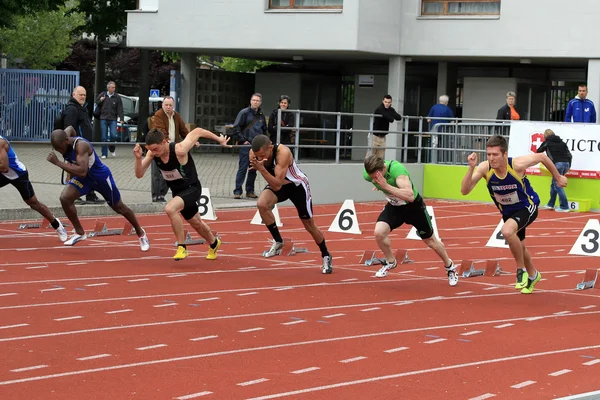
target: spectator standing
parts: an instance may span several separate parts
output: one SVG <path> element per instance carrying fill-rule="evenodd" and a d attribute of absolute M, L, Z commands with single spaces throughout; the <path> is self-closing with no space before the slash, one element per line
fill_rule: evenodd
<path fill-rule="evenodd" d="M 262 100 L 262 95 L 259 93 L 254 93 L 251 97 L 250 102 L 250 106 L 243 109 L 239 112 L 234 123 L 233 130 L 234 135 L 237 139 L 237 143 L 244 146 L 239 149 L 239 165 L 236 177 L 235 189 L 233 191 L 235 199 L 241 199 L 242 195 L 242 185 L 246 179 L 246 198 L 256 199 L 258 197 L 255 193 L 255 183 L 257 171 L 253 169 L 249 169 L 250 163 L 249 159 L 250 145 L 255 137 L 260 134 L 266 134 L 267 130 L 267 126 L 265 117 L 261 108 Z"/>
<path fill-rule="evenodd" d="M 514 92 L 508 92 L 506 95 L 506 104 L 499 109 L 497 113 L 496 120 L 520 120 L 521 117 L 516 108 L 515 105 L 516 96 Z"/>
<path fill-rule="evenodd" d="M 389 131 L 389 124 L 395 121 L 393 120 L 401 121 L 402 117 L 392 106 L 392 95 L 386 94 L 383 98 L 382 103 L 375 109 L 374 114 L 381 115 L 381 118 L 374 118 L 373 125 L 373 154 L 378 156 L 384 158 L 386 143 L 386 136 Z"/>
<path fill-rule="evenodd" d="M 435 105 L 431 108 L 427 117 L 427 122 L 430 123 L 430 130 L 434 129 L 434 126 L 440 123 L 448 123 L 452 121 L 436 118 L 455 118 L 452 109 L 448 106 L 449 98 L 446 94 L 439 97 L 439 103 Z"/>
<path fill-rule="evenodd" d="M 168 142 L 180 143 L 187 135 L 189 130 L 180 114 L 174 110 L 175 106 L 174 98 L 170 96 L 166 96 L 163 100 L 161 109 L 157 110 L 151 120 L 152 127 L 161 131 L 165 136 Z M 164 197 L 167 193 L 169 189 L 158 167 L 153 162 L 151 165 L 151 173 L 152 175 L 151 184 L 152 202 L 166 202 Z"/>
<path fill-rule="evenodd" d="M 117 138 L 117 119 L 119 119 L 122 125 L 124 122 L 124 113 L 122 99 L 116 92 L 116 84 L 111 80 L 107 85 L 107 91 L 101 92 L 96 99 L 97 112 L 99 116 L 102 138 L 101 137 L 102 142 L 111 142 L 110 138 Z M 116 154 L 115 146 L 111 146 L 103 145 L 101 149 L 101 158 L 104 159 L 108 156 L 108 149 L 115 158 Z"/>
<path fill-rule="evenodd" d="M 591 100 L 587 99 L 588 90 L 586 84 L 582 84 L 578 86 L 578 95 L 569 102 L 566 109 L 565 118 L 565 122 L 588 123 L 596 123 L 596 112 L 594 104 Z"/>
<path fill-rule="evenodd" d="M 547 152 L 545 153 L 553 162 L 560 175 L 566 175 L 570 168 L 572 161 L 572 155 L 567 146 L 559 136 L 554 133 L 552 129 L 546 129 L 544 133 L 545 139 L 537 151 L 537 153 Z M 550 191 L 550 198 L 547 204 L 539 209 L 553 209 L 558 212 L 568 212 L 570 211 L 566 194 L 564 188 L 559 186 L 553 176 Z M 559 200 L 559 207 L 555 209 L 555 204 L 557 196 Z"/>
<path fill-rule="evenodd" d="M 270 135 L 270 139 L 272 143 L 277 143 L 277 126 L 281 124 L 281 127 L 295 127 L 295 114 L 286 111 L 291 104 L 291 100 L 289 96 L 285 95 L 281 95 L 278 107 L 271 114 L 268 121 L 268 125 L 267 129 Z M 287 130 L 282 130 L 281 132 L 280 143 L 288 145 L 291 144 L 295 144 L 295 131 Z M 277 119 L 279 109 L 282 110 L 281 122 Z"/>

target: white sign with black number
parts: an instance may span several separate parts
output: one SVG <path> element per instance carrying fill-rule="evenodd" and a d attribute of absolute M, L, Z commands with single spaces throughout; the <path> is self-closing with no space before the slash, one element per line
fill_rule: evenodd
<path fill-rule="evenodd" d="M 272 210 L 273 214 L 275 218 L 276 226 L 278 227 L 282 227 L 283 223 L 281 222 L 278 210 L 277 205 L 275 205 Z M 264 225 L 264 222 L 263 222 L 261 217 L 259 211 L 257 210 L 251 222 L 251 224 L 256 225 Z"/>
<path fill-rule="evenodd" d="M 214 210 L 212 200 L 210 194 L 209 188 L 202 188 L 202 192 L 200 198 L 198 202 L 198 211 L 201 218 L 207 220 L 216 220 L 217 218 L 216 214 Z"/>
<path fill-rule="evenodd" d="M 501 219 L 499 223 L 488 241 L 486 245 L 486 247 L 502 248 L 509 248 L 509 246 L 502 234 L 501 230 L 505 222 Z"/>
<path fill-rule="evenodd" d="M 575 201 L 571 201 L 570 203 L 569 201 L 569 209 L 572 211 L 578 211 L 579 209 L 579 202 Z"/>
<path fill-rule="evenodd" d="M 600 221 L 596 219 L 589 219 L 572 248 L 569 254 L 583 255 L 588 256 L 600 256 Z"/>
<path fill-rule="evenodd" d="M 328 230 L 328 231 L 332 232 L 336 232 L 354 234 L 363 234 L 360 230 L 356 212 L 353 200 L 349 199 L 350 200 L 345 200 Z"/>
<path fill-rule="evenodd" d="M 441 239 L 440 238 L 437 227 L 436 218 L 435 220 L 434 210 L 432 206 L 426 206 L 427 211 L 431 218 L 431 222 L 434 232 L 434 236 L 439 239 Z M 415 227 L 412 227 L 407 236 L 406 239 L 417 240 L 423 240 L 418 236 L 417 231 Z"/>

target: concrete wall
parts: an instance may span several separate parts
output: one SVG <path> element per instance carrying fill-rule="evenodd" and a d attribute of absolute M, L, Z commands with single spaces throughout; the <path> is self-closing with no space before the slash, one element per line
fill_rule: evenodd
<path fill-rule="evenodd" d="M 370 190 L 374 186 L 363 179 L 363 172 L 364 168 L 362 163 L 359 164 L 335 164 L 331 165 L 315 164 L 299 164 L 300 169 L 308 176 L 314 204 L 324 204 L 341 203 L 347 199 L 352 199 L 356 202 L 361 201 L 372 201 L 377 200 L 386 201 L 382 193 Z M 405 166 L 409 172 L 416 189 L 423 194 L 424 165 L 420 164 L 406 164 Z"/>
<path fill-rule="evenodd" d="M 290 109 L 298 109 L 300 102 L 301 86 L 301 75 L 298 73 L 256 73 L 255 90 L 263 95 L 262 109 L 267 118 L 273 110 L 277 108 L 280 96 L 285 94 L 291 98 L 292 103 Z"/>
<path fill-rule="evenodd" d="M 517 92 L 517 82 L 515 78 L 492 78 L 464 77 L 464 84 L 463 113 L 463 118 L 495 119 L 499 108 L 506 104 L 506 93 L 510 91 Z M 517 99 L 517 109 L 519 99 Z"/>

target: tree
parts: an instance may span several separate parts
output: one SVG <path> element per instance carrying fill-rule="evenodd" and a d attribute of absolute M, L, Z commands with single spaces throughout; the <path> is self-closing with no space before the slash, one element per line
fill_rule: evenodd
<path fill-rule="evenodd" d="M 65 5 L 65 0 L 2 0 L 0 3 L 0 28 L 11 28 L 14 24 L 14 19 L 18 16 L 22 16 L 41 11 L 49 11 L 56 10 L 60 7 Z"/>
<path fill-rule="evenodd" d="M 127 20 L 127 15 L 126 10 L 136 9 L 136 0 L 113 0 L 109 1 L 103 0 L 80 0 L 75 11 L 85 13 L 87 21 L 85 27 L 81 30 L 86 33 L 95 35 L 101 42 L 106 40 L 110 35 L 119 34 L 124 30 Z"/>
<path fill-rule="evenodd" d="M 261 69 L 273 64 L 278 64 L 275 62 L 254 60 L 239 58 L 224 57 L 222 62 L 216 64 L 227 71 L 236 72 L 255 72 Z"/>
<path fill-rule="evenodd" d="M 31 69 L 53 69 L 53 65 L 65 59 L 69 54 L 71 45 L 76 41 L 72 31 L 85 23 L 83 13 L 72 13 L 72 7 L 61 6 L 55 11 L 43 11 L 14 17 L 11 28 L 0 28 L 0 35 L 1 51 L 13 59 L 20 59 L 25 66 Z"/>

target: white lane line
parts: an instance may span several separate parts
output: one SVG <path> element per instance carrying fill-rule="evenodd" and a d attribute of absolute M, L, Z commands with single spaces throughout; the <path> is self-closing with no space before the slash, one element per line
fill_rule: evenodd
<path fill-rule="evenodd" d="M 284 291 L 293 289 L 293 287 L 284 287 L 280 288 L 272 289 L 275 291 Z"/>
<path fill-rule="evenodd" d="M 169 307 L 178 305 L 178 303 L 164 303 L 166 304 L 153 305 L 154 308 L 156 308 Z"/>
<path fill-rule="evenodd" d="M 430 341 L 425 341 L 424 344 L 433 344 L 445 341 L 448 339 L 444 338 L 437 338 L 439 339 L 428 340 Z"/>
<path fill-rule="evenodd" d="M 147 281 L 151 280 L 148 278 L 139 278 L 141 279 L 135 279 L 127 280 L 127 281 L 132 283 L 136 282 Z"/>
<path fill-rule="evenodd" d="M 500 329 L 512 326 L 513 326 L 515 325 L 511 323 L 507 323 L 505 324 L 494 326 L 494 328 Z"/>
<path fill-rule="evenodd" d="M 537 316 L 539 317 L 534 317 L 526 318 L 525 321 L 529 321 L 529 322 L 543 319 L 546 317 L 542 316 Z"/>
<path fill-rule="evenodd" d="M 57 287 L 55 288 L 41 289 L 40 292 L 44 292 L 57 291 L 64 290 L 64 288 L 62 287 Z"/>
<path fill-rule="evenodd" d="M 571 311 L 565 310 L 566 311 L 562 311 L 554 313 L 552 314 L 556 315 L 563 315 L 571 313 Z"/>
<path fill-rule="evenodd" d="M 462 295 L 474 293 L 471 291 L 466 291 L 464 292 L 459 292 L 455 294 L 457 295 Z"/>
<path fill-rule="evenodd" d="M 102 358 L 109 357 L 112 355 L 110 354 L 100 354 L 98 355 L 89 356 L 85 357 L 77 358 L 78 361 L 85 361 L 89 360 Z"/>
<path fill-rule="evenodd" d="M 250 292 L 246 293 L 242 293 L 236 294 L 238 296 L 244 296 L 255 295 L 259 293 L 257 292 Z"/>
<path fill-rule="evenodd" d="M 218 335 L 209 335 L 211 336 L 207 336 L 194 338 L 188 339 L 191 341 L 199 341 L 211 339 L 218 338 Z"/>
<path fill-rule="evenodd" d="M 47 365 L 38 365 L 36 366 L 26 367 L 17 369 L 9 370 L 12 372 L 21 372 L 46 368 L 49 366 Z"/>
<path fill-rule="evenodd" d="M 589 309 L 594 308 L 597 306 L 595 305 L 590 305 L 581 307 L 579 308 L 585 310 Z"/>
<path fill-rule="evenodd" d="M 252 247 L 240 247 L 242 248 L 237 248 L 237 250 L 249 250 L 254 248 Z"/>
<path fill-rule="evenodd" d="M 269 381 L 270 380 L 265 378 L 260 378 L 260 379 L 249 381 L 236 384 L 239 386 L 247 386 L 265 382 Z"/>
<path fill-rule="evenodd" d="M 487 287 L 482 290 L 493 290 L 500 289 L 500 286 L 489 286 L 491 287 Z"/>
<path fill-rule="evenodd" d="M 589 366 L 594 365 L 600 363 L 600 359 L 596 359 L 586 362 L 584 362 L 583 365 Z"/>
<path fill-rule="evenodd" d="M 154 345 L 142 347 L 136 348 L 136 350 L 140 350 L 141 351 L 146 350 L 159 348 L 166 347 L 168 346 L 165 344 L 156 344 L 158 345 Z"/>
<path fill-rule="evenodd" d="M 339 282 L 347 282 L 356 281 L 359 279 L 357 278 L 351 278 L 347 279 L 344 279 Z"/>
<path fill-rule="evenodd" d="M 382 309 L 379 307 L 371 307 L 373 308 L 362 309 L 359 311 L 364 312 L 366 312 L 378 310 Z"/>
<path fill-rule="evenodd" d="M 184 277 L 188 275 L 184 273 L 179 273 L 177 274 L 168 275 L 165 277 L 170 278 Z"/>
<path fill-rule="evenodd" d="M 73 316 L 69 317 L 59 318 L 54 319 L 54 321 L 65 321 L 79 319 L 83 318 L 83 316 Z"/>
<path fill-rule="evenodd" d="M 563 274 L 555 276 L 555 278 L 562 278 L 570 276 L 567 274 Z"/>
<path fill-rule="evenodd" d="M 547 375 L 552 376 L 554 377 L 559 376 L 572 372 L 572 371 L 568 369 L 564 369 L 562 370 L 556 371 Z"/>
<path fill-rule="evenodd" d="M 391 349 L 385 350 L 383 351 L 387 353 L 392 353 L 400 351 L 403 351 L 409 349 L 408 347 L 400 347 L 398 348 Z"/>
<path fill-rule="evenodd" d="M 84 285 L 87 287 L 91 287 L 106 286 L 110 284 L 108 283 L 103 282 L 101 283 L 90 284 Z"/>
<path fill-rule="evenodd" d="M 17 293 L 2 293 L 1 292 L 0 297 L 11 296 L 19 294 Z"/>
<path fill-rule="evenodd" d="M 255 269 L 257 268 L 254 266 L 251 266 L 247 267 L 242 267 L 237 269 L 242 271 L 246 270 L 250 270 Z"/>
<path fill-rule="evenodd" d="M 338 361 L 341 363 L 349 363 L 362 360 L 368 358 L 363 356 L 359 356 L 352 358 Z"/>
<path fill-rule="evenodd" d="M 344 316 L 346 315 L 343 313 L 339 313 L 337 314 L 333 314 L 324 316 L 321 318 L 334 318 Z"/>
<path fill-rule="evenodd" d="M 293 321 L 285 322 L 281 323 L 281 325 L 292 325 L 301 323 L 305 323 L 307 321 L 305 320 L 297 320 Z"/>
<path fill-rule="evenodd" d="M 480 395 L 480 396 L 469 399 L 470 400 L 485 400 L 490 398 L 495 397 L 495 394 L 487 393 L 486 394 Z"/>
<path fill-rule="evenodd" d="M 134 311 L 131 309 L 124 309 L 120 310 L 117 310 L 104 312 L 107 314 L 113 314 L 129 312 Z"/>
<path fill-rule="evenodd" d="M 479 331 L 475 330 L 477 331 L 473 331 L 461 333 L 462 336 L 468 336 L 478 334 L 482 332 L 483 331 Z"/>
<path fill-rule="evenodd" d="M 221 299 L 218 297 L 213 297 L 211 298 L 197 299 L 196 301 L 200 302 L 205 301 L 212 301 Z"/>
<path fill-rule="evenodd" d="M 438 267 L 427 267 L 429 268 L 425 268 L 425 270 L 435 270 L 440 268 Z"/>
<path fill-rule="evenodd" d="M 196 398 L 201 397 L 212 394 L 212 392 L 208 391 L 203 391 L 205 392 L 200 392 L 192 394 L 181 396 L 174 398 L 177 400 L 188 400 Z"/>
<path fill-rule="evenodd" d="M 25 269 L 31 270 L 36 269 L 40 269 L 49 268 L 46 266 L 34 266 L 30 267 L 26 267 Z"/>
<path fill-rule="evenodd" d="M 255 331 L 265 330 L 264 329 L 266 328 L 260 327 L 256 327 L 258 328 L 253 328 L 242 330 L 237 331 L 240 333 L 256 332 Z"/>
<path fill-rule="evenodd" d="M 291 371 L 292 374 L 300 374 L 315 371 L 321 369 L 318 367 L 308 367 L 310 368 L 300 369 L 302 370 Z"/>
<path fill-rule="evenodd" d="M 28 326 L 30 325 L 25 323 L 23 324 L 19 324 L 3 326 L 0 326 L 0 329 L 6 329 L 22 327 Z"/>
<path fill-rule="evenodd" d="M 511 386 L 511 388 L 519 389 L 524 387 L 529 386 L 536 383 L 536 381 L 533 381 L 529 380 Z"/>

